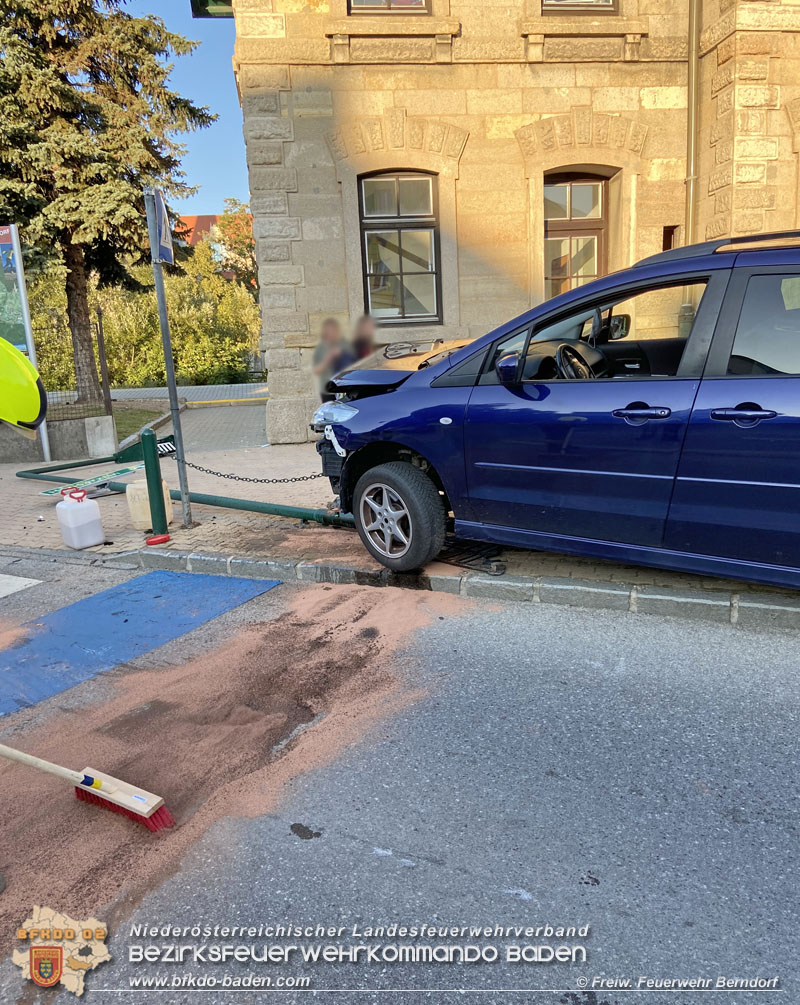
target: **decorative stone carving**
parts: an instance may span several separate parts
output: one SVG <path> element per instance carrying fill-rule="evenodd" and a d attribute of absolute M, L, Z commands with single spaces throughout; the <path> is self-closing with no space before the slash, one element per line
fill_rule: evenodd
<path fill-rule="evenodd" d="M 516 130 L 515 135 L 526 162 L 534 162 L 544 154 L 562 149 L 567 150 L 589 145 L 627 151 L 641 157 L 647 134 L 647 127 L 638 121 L 627 116 L 594 113 L 589 106 L 572 107 L 570 113 L 545 118 Z M 800 103 L 797 110 L 800 117 Z"/>
<path fill-rule="evenodd" d="M 639 33 L 630 33 L 625 35 L 625 40 L 623 53 L 625 61 L 638 61 L 640 58 L 642 35 Z"/>
<path fill-rule="evenodd" d="M 800 150 L 800 96 L 789 101 L 785 105 L 793 133 L 793 148 L 796 152 Z"/>
<path fill-rule="evenodd" d="M 387 110 L 384 116 L 384 132 L 388 139 L 388 144 L 391 149 L 402 149 L 405 145 L 405 110 L 397 107 Z"/>
<path fill-rule="evenodd" d="M 404 108 L 392 108 L 380 116 L 366 117 L 350 121 L 325 137 L 335 162 L 340 162 L 369 152 L 398 151 L 422 151 L 439 156 L 448 161 L 459 161 L 469 134 L 463 129 L 435 118 L 417 117 L 407 118 Z"/>

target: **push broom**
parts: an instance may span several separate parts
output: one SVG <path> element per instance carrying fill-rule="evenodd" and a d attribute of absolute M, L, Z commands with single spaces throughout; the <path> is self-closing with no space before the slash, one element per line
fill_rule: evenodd
<path fill-rule="evenodd" d="M 152 833 L 175 825 L 175 821 L 161 797 L 133 786 L 125 782 L 88 767 L 82 772 L 74 771 L 4 745 L 0 743 L 0 756 L 52 774 L 74 783 L 76 797 L 80 800 L 92 803 L 127 817 L 146 826 Z"/>

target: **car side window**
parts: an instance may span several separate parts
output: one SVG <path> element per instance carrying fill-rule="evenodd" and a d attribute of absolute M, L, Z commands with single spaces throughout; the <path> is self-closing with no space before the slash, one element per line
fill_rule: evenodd
<path fill-rule="evenodd" d="M 684 283 L 647 289 L 612 301 L 583 308 L 575 313 L 537 331 L 531 341 L 523 373 L 523 379 L 553 379 L 552 367 L 542 342 L 557 344 L 565 342 L 575 346 L 579 352 L 583 345 L 597 352 L 587 352 L 595 377 L 616 378 L 650 376 L 676 376 L 708 283 L 695 280 L 688 284 Z"/>
<path fill-rule="evenodd" d="M 523 353 L 529 332 L 529 325 L 525 327 L 504 338 L 494 345 L 488 354 L 484 369 L 479 380 L 479 384 L 496 384 L 500 382 L 495 369 L 497 361 L 503 357 L 512 353 Z"/>
<path fill-rule="evenodd" d="M 800 275 L 752 275 L 748 282 L 726 372 L 732 375 L 800 375 Z"/>

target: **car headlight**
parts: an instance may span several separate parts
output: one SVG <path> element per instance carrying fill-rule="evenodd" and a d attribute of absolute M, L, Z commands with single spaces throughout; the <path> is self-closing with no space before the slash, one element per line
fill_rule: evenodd
<path fill-rule="evenodd" d="M 313 417 L 313 421 L 315 425 L 321 425 L 338 423 L 342 423 L 347 421 L 358 414 L 358 409 L 351 405 L 340 401 L 330 401 L 322 404 L 316 411 Z"/>

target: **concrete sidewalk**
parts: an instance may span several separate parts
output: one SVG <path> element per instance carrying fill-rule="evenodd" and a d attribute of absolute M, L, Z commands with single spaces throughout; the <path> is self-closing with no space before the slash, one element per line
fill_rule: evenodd
<path fill-rule="evenodd" d="M 27 554 L 29 549 L 45 552 L 54 559 L 85 562 L 121 561 L 125 564 L 315 581 L 403 585 L 490 598 L 607 608 L 639 613 L 674 614 L 732 624 L 800 628 L 800 594 L 749 584 L 543 552 L 503 549 L 498 556 L 507 568 L 503 576 L 494 576 L 435 561 L 421 575 L 391 576 L 366 553 L 355 531 L 223 508 L 193 505 L 193 517 L 198 525 L 189 531 L 180 526 L 180 506 L 175 504 L 170 544 L 154 552 L 144 546 L 145 534 L 132 528 L 125 496 L 113 495 L 99 500 L 107 544 L 76 554 L 63 546 L 55 510 L 58 497 L 39 494 L 53 484 L 15 478 L 18 465 L 0 464 L 0 506 L 5 517 L 0 528 L 0 547 L 13 556 Z M 238 420 L 261 409 L 201 409 L 186 418 L 187 460 L 205 467 L 246 478 L 295 478 L 320 471 L 314 444 L 233 446 L 247 431 Z M 189 470 L 189 487 L 196 492 L 323 509 L 333 496 L 326 478 L 268 486 Z M 114 463 L 77 469 L 75 480 L 114 470 Z M 162 472 L 171 489 L 178 486 L 174 459 L 163 459 Z M 205 439 L 194 430 L 195 415 L 210 433 Z M 126 480 L 144 477 L 140 470 Z M 259 429 L 248 432 L 257 441 Z"/>
<path fill-rule="evenodd" d="M 267 384 L 263 382 L 257 383 L 192 386 L 178 386 L 178 397 L 190 402 L 226 401 L 255 398 L 267 400 Z M 168 400 L 168 389 L 164 387 L 153 387 L 149 388 L 112 388 L 111 397 L 115 400 L 157 399 Z"/>
<path fill-rule="evenodd" d="M 181 424 L 185 449 L 188 455 L 202 454 L 247 448 L 262 448 L 267 446 L 266 407 L 260 402 L 248 407 L 235 407 L 219 406 L 204 402 L 204 407 L 188 408 L 181 413 Z M 160 437 L 172 433 L 172 424 L 168 421 L 157 430 Z"/>

